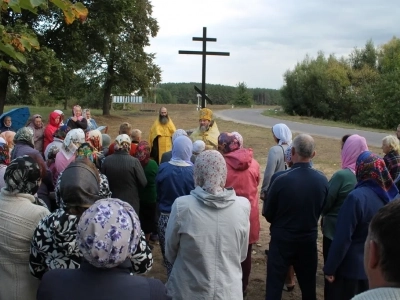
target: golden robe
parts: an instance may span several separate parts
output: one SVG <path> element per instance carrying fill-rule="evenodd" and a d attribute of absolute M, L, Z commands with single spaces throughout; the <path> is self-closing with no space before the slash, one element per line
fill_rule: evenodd
<path fill-rule="evenodd" d="M 218 150 L 218 138 L 220 134 L 219 130 L 215 121 L 213 121 L 208 130 L 204 132 L 201 132 L 199 127 L 194 131 L 193 132 L 190 136 L 193 142 L 197 140 L 202 140 L 206 145 L 206 150 Z"/>
<path fill-rule="evenodd" d="M 162 154 L 166 152 L 171 151 L 172 147 L 172 136 L 176 129 L 170 117 L 168 123 L 164 125 L 160 123 L 158 117 L 153 124 L 150 131 L 149 141 L 150 147 L 150 152 L 153 147 L 153 143 L 155 138 L 157 137 L 158 139 L 158 161 L 161 161 Z"/>

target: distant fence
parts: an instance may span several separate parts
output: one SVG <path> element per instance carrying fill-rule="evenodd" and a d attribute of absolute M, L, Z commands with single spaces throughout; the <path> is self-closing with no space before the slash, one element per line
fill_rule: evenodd
<path fill-rule="evenodd" d="M 116 96 L 112 96 L 112 103 L 143 103 L 143 97 L 141 96 L 136 96 L 130 95 L 126 96 L 122 96 L 114 95 Z"/>

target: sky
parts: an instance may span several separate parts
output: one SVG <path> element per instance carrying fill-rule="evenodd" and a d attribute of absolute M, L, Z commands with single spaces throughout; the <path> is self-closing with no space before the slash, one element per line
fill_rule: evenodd
<path fill-rule="evenodd" d="M 283 75 L 287 69 L 291 69 L 308 54 L 314 58 L 321 49 L 326 55 L 334 54 L 338 57 L 346 56 L 352 52 L 355 47 L 362 49 L 370 38 L 376 46 L 384 44 L 394 36 L 400 37 L 400 6 L 398 0 L 303 0 L 204 0 L 200 1 L 186 0 L 151 0 L 153 7 L 153 17 L 157 19 L 160 28 L 156 37 L 151 39 L 151 46 L 145 50 L 156 54 L 155 63 L 162 68 L 162 82 L 201 82 L 202 70 L 202 59 L 200 55 L 179 55 L 178 50 L 201 51 L 202 42 L 192 41 L 192 37 L 202 37 L 203 27 L 207 27 L 207 37 L 217 38 L 217 42 L 207 42 L 207 51 L 230 52 L 230 56 L 207 56 L 206 83 L 235 86 L 240 82 L 245 82 L 249 88 L 270 88 L 279 89 L 283 84 Z"/>

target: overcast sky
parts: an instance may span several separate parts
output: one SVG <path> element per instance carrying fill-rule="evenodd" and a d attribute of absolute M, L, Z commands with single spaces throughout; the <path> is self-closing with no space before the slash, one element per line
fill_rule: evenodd
<path fill-rule="evenodd" d="M 385 43 L 394 36 L 400 37 L 400 2 L 396 0 L 333 0 L 329 1 L 317 0 L 203 0 L 199 1 L 187 0 L 151 0 L 153 7 L 153 15 L 158 21 L 160 28 L 158 35 L 153 39 L 147 51 L 156 53 L 156 62 L 162 69 L 162 82 L 201 82 L 201 55 L 179 55 L 178 50 L 201 50 L 201 42 L 193 42 L 191 37 L 202 37 L 202 27 L 207 27 L 208 37 L 217 38 L 217 42 L 208 42 L 207 51 L 231 52 L 229 57 L 217 56 L 207 56 L 206 83 L 229 85 L 235 86 L 238 82 L 245 82 L 249 87 L 280 88 L 283 83 L 283 74 L 287 69 L 291 69 L 308 54 L 315 57 L 320 49 L 327 54 L 333 53 L 339 56 L 348 55 L 355 47 L 362 48 L 368 39 L 372 39 L 376 46 Z"/>

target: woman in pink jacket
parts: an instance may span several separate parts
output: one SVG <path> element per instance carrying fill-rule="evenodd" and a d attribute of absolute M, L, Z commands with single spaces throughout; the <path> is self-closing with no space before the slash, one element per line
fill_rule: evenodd
<path fill-rule="evenodd" d="M 249 279 L 251 268 L 251 261 L 252 245 L 258 241 L 260 228 L 258 198 L 258 187 L 260 180 L 260 167 L 258 162 L 253 157 L 253 150 L 250 148 L 243 148 L 243 139 L 241 135 L 235 131 L 231 133 L 220 133 L 218 140 L 218 149 L 221 153 L 224 156 L 227 168 L 227 174 L 226 187 L 233 187 L 237 196 L 241 196 L 247 198 L 249 201 L 251 206 L 250 219 L 250 230 L 248 251 L 246 259 L 241 263 L 243 272 L 242 283 L 243 294 L 245 294 Z"/>

